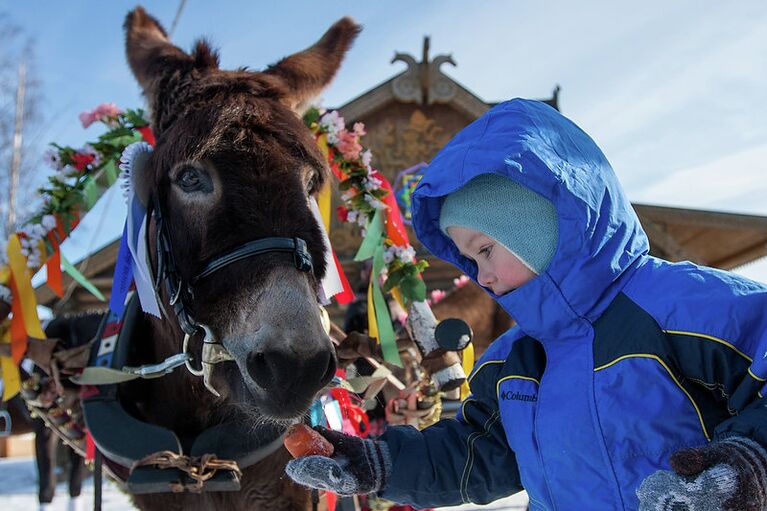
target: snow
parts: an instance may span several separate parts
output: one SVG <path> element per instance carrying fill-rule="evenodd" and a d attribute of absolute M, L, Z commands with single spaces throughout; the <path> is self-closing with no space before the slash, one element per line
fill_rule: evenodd
<path fill-rule="evenodd" d="M 33 511 L 38 509 L 37 486 L 37 476 L 34 458 L 18 458 L 0 459 L 0 508 L 4 511 Z M 102 510 L 107 511 L 127 511 L 135 509 L 130 503 L 127 495 L 123 494 L 115 484 L 105 478 L 102 493 Z M 57 485 L 54 499 L 48 511 L 67 511 L 69 498 L 67 483 L 63 482 Z M 82 494 L 80 498 L 80 510 L 84 511 L 93 509 L 93 489 L 92 478 L 89 478 L 83 482 Z"/>
<path fill-rule="evenodd" d="M 6 459 L 0 458 L 0 510 L 5 511 L 33 511 L 38 508 L 37 493 L 37 478 L 34 458 L 14 458 Z M 472 511 L 476 510 L 493 511 L 522 511 L 526 510 L 527 500 L 526 495 L 522 493 L 485 506 L 467 505 L 439 509 L 447 511 Z M 135 509 L 131 504 L 127 495 L 123 493 L 114 483 L 105 478 L 102 494 L 102 510 L 107 511 L 127 511 Z M 67 511 L 69 497 L 66 483 L 62 482 L 57 485 L 55 497 L 48 511 Z M 93 509 L 93 491 L 92 478 L 88 478 L 83 484 L 80 506 L 80 510 L 85 511 Z"/>

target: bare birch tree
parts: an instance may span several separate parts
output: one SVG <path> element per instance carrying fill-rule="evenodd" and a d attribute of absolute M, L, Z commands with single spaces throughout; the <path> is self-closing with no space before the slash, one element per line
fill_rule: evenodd
<path fill-rule="evenodd" d="M 9 234 L 20 225 L 36 204 L 36 190 L 42 170 L 42 153 L 44 146 L 40 140 L 41 125 L 39 84 L 36 79 L 33 41 L 4 14 L 0 13 L 0 216 L 0 240 L 6 240 Z"/>

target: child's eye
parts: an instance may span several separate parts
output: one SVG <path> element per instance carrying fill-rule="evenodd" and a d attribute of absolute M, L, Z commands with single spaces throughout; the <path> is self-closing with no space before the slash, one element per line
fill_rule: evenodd
<path fill-rule="evenodd" d="M 483 255 L 484 255 L 487 260 L 490 257 L 493 247 L 492 245 L 488 245 L 483 247 L 479 250 L 478 254 Z"/>

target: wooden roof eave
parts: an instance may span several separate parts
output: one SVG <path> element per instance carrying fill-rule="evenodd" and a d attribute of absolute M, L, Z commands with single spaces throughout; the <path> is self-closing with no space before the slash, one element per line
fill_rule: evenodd
<path fill-rule="evenodd" d="M 345 104 L 337 109 L 348 125 L 366 117 L 390 103 L 399 101 L 393 91 L 393 82 L 406 73 L 403 71 L 377 86 Z M 448 76 L 443 74 L 456 85 L 456 93 L 447 103 L 438 103 L 451 105 L 457 110 L 472 119 L 476 119 L 490 108 L 490 104 L 483 101 L 458 82 Z"/>

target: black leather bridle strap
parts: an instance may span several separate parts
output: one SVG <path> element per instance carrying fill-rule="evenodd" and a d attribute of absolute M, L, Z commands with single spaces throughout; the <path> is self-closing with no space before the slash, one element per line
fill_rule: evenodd
<path fill-rule="evenodd" d="M 274 237 L 269 237 L 248 242 L 228 253 L 210 261 L 202 271 L 190 280 L 190 284 L 194 285 L 201 280 L 224 267 L 237 261 L 257 255 L 274 252 L 293 253 L 294 261 L 297 269 L 308 272 L 312 270 L 312 259 L 304 240 L 300 238 Z"/>
<path fill-rule="evenodd" d="M 300 271 L 309 272 L 313 271 L 313 262 L 305 241 L 297 237 L 268 237 L 250 241 L 208 262 L 202 271 L 187 282 L 180 275 L 173 252 L 170 229 L 165 220 L 162 207 L 158 197 L 154 195 L 151 216 L 155 217 L 156 227 L 157 262 L 158 270 L 154 280 L 155 290 L 159 294 L 160 285 L 164 282 L 170 298 L 170 303 L 182 329 L 187 335 L 194 335 L 201 327 L 188 313 L 187 302 L 193 298 L 193 286 L 198 282 L 232 263 L 251 257 L 272 252 L 292 253 L 295 266 Z"/>

